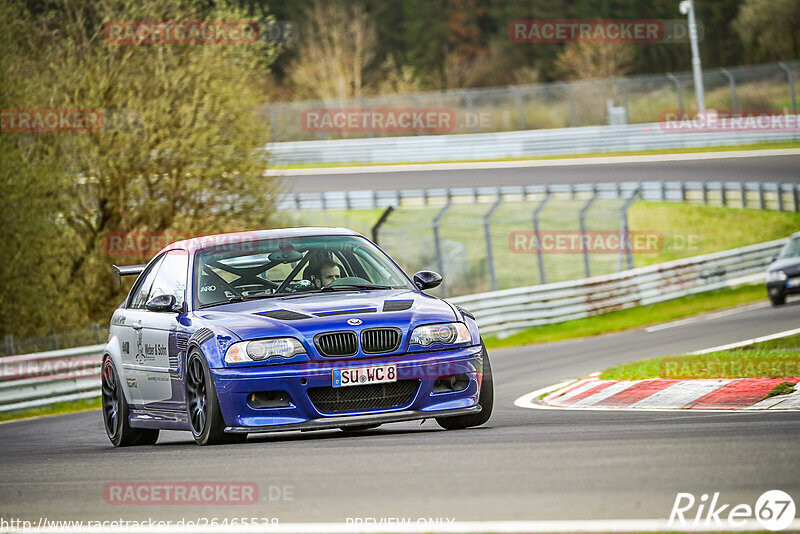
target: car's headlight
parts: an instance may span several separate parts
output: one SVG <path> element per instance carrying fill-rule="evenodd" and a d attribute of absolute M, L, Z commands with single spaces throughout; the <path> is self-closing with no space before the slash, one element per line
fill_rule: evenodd
<path fill-rule="evenodd" d="M 428 346 L 434 343 L 451 344 L 465 343 L 471 341 L 471 336 L 467 327 L 464 323 L 456 322 L 420 326 L 415 328 L 412 333 L 410 340 L 410 344 L 417 344 L 423 346 Z"/>
<path fill-rule="evenodd" d="M 787 277 L 786 273 L 780 270 L 776 270 L 772 271 L 767 271 L 767 282 L 786 281 Z"/>
<path fill-rule="evenodd" d="M 232 345 L 227 349 L 224 360 L 228 363 L 239 363 L 257 361 L 263 361 L 273 357 L 277 357 L 287 359 L 306 352 L 303 346 L 297 339 L 289 337 L 279 338 L 256 340 L 239 342 Z"/>

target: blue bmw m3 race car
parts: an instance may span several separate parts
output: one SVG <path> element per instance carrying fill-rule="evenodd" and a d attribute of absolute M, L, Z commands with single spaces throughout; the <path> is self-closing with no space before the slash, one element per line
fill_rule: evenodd
<path fill-rule="evenodd" d="M 443 277 L 431 271 L 419 271 L 411 280 L 393 260 L 368 239 L 350 230 L 338 228 L 297 228 L 219 235 L 176 242 L 162 249 L 147 265 L 114 267 L 115 276 L 139 275 L 128 296 L 113 315 L 102 363 L 102 412 L 107 435 L 115 447 L 156 443 L 160 429 L 191 431 L 197 444 L 242 442 L 249 433 L 340 428 L 347 431 L 370 429 L 385 423 L 433 418 L 446 430 L 482 425 L 490 418 L 493 402 L 493 385 L 490 362 L 472 314 L 422 291 L 439 286 Z"/>

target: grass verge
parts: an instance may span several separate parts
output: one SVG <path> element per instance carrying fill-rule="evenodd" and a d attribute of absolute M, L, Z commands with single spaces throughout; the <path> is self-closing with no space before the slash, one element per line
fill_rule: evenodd
<path fill-rule="evenodd" d="M 705 312 L 727 308 L 766 299 L 766 292 L 763 284 L 753 284 L 734 288 L 711 291 L 655 304 L 611 312 L 587 318 L 529 328 L 504 338 L 489 336 L 483 338 L 488 349 L 557 341 L 598 335 L 625 330 L 678 319 Z"/>
<path fill-rule="evenodd" d="M 637 380 L 653 378 L 789 378 L 800 376 L 800 334 L 734 349 L 699 355 L 691 355 L 685 354 L 646 359 L 609 368 L 601 373 L 600 378 L 608 380 Z M 773 395 L 790 393 L 788 386 L 779 385 Z"/>
<path fill-rule="evenodd" d="M 39 408 L 35 408 L 0 414 L 0 422 L 4 421 L 50 415 L 56 415 L 75 412 L 98 409 L 102 406 L 99 396 L 98 398 L 56 403 L 50 406 L 46 406 Z"/>
<path fill-rule="evenodd" d="M 800 141 L 783 141 L 781 142 L 770 142 L 749 144 L 733 146 L 722 146 L 647 150 L 633 151 L 603 152 L 580 154 L 567 154 L 547 156 L 539 156 L 520 158 L 511 157 L 503 158 L 464 160 L 450 160 L 415 162 L 400 162 L 378 163 L 354 161 L 350 162 L 330 163 L 296 164 L 289 164 L 275 167 L 276 170 L 285 169 L 303 169 L 360 166 L 366 167 L 375 166 L 450 163 L 473 163 L 499 161 L 521 161 L 544 160 L 622 156 L 672 154 L 718 152 L 731 152 L 748 150 L 800 148 Z"/>

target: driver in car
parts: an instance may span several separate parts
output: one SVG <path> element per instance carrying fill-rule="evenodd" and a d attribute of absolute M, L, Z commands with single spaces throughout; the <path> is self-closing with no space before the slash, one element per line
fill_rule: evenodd
<path fill-rule="evenodd" d="M 332 260 L 326 259 L 314 265 L 311 274 L 311 279 L 315 286 L 318 288 L 326 287 L 336 280 L 341 278 L 341 270 L 338 264 Z"/>

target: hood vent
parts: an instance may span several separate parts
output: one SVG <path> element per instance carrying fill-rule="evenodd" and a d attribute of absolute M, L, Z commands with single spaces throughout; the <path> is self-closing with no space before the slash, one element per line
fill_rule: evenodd
<path fill-rule="evenodd" d="M 411 308 L 413 304 L 414 300 L 388 300 L 384 302 L 384 303 L 382 312 L 386 312 L 403 311 Z"/>
<path fill-rule="evenodd" d="M 269 311 L 257 313 L 259 315 L 270 318 L 278 320 L 286 320 L 284 321 L 298 320 L 311 318 L 311 316 L 289 310 L 280 309 L 280 310 Z"/>
<path fill-rule="evenodd" d="M 372 313 L 377 312 L 377 308 L 363 308 L 359 309 L 343 310 L 324 312 L 319 312 L 315 313 L 316 316 L 323 317 L 351 314 L 368 313 Z"/>

